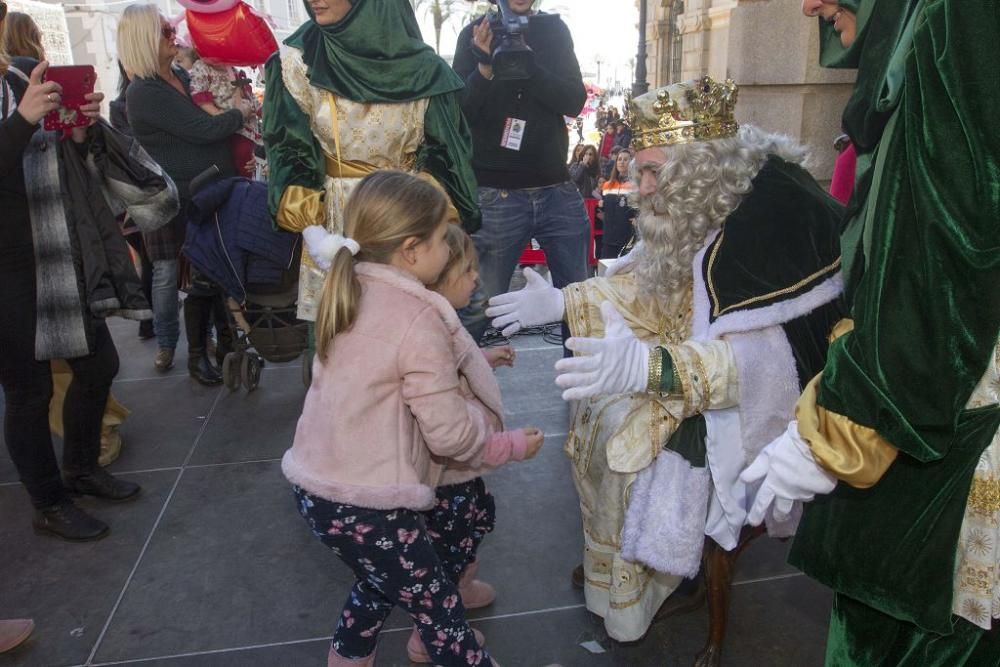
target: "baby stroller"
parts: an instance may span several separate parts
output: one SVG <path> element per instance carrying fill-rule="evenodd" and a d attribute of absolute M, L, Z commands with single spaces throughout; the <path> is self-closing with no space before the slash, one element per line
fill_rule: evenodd
<path fill-rule="evenodd" d="M 226 295 L 228 322 L 233 334 L 233 349 L 225 355 L 222 367 L 223 380 L 232 392 L 238 390 L 241 385 L 251 392 L 258 386 L 265 361 L 280 363 L 295 360 L 308 348 L 308 324 L 296 318 L 299 266 L 301 255 L 301 236 L 275 228 L 267 207 L 266 183 L 242 178 L 218 179 L 218 168 L 213 166 L 191 182 L 192 200 L 188 210 L 188 224 L 183 251 L 193 266 L 221 287 Z M 303 377 L 308 385 L 309 369 L 304 362 Z"/>

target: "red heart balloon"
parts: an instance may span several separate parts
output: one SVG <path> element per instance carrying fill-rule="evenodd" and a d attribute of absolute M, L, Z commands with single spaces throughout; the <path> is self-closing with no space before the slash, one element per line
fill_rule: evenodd
<path fill-rule="evenodd" d="M 186 20 L 192 44 L 202 58 L 213 64 L 235 66 L 261 66 L 278 48 L 277 42 L 266 20 L 247 4 L 240 2 L 226 11 L 210 13 L 195 12 L 190 9 L 186 10 Z"/>
<path fill-rule="evenodd" d="M 230 9 L 240 2 L 240 0 L 178 0 L 179 4 L 186 8 L 199 13 L 213 13 L 225 11 Z"/>

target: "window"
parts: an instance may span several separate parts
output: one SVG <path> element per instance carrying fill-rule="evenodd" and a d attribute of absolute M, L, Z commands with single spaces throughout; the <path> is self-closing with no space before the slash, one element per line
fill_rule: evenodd
<path fill-rule="evenodd" d="M 670 67 L 669 76 L 667 80 L 671 82 L 679 81 L 682 75 L 683 37 L 677 25 L 678 19 L 684 12 L 683 0 L 676 0 L 670 7 L 668 18 L 668 46 L 670 53 Z"/>

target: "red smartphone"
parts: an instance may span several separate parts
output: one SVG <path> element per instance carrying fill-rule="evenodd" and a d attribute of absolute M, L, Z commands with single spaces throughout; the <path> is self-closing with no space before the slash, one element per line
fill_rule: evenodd
<path fill-rule="evenodd" d="M 78 111 L 87 102 L 84 96 L 94 91 L 96 80 L 96 73 L 93 65 L 77 65 L 75 66 L 50 66 L 45 73 L 45 81 L 56 81 L 62 88 L 62 103 L 60 107 L 46 115 L 44 119 L 44 129 L 48 131 L 57 130 L 64 130 L 87 125 L 90 120 Z"/>

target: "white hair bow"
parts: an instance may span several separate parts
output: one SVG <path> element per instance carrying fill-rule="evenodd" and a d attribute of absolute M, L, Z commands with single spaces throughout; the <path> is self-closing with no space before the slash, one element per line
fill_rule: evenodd
<path fill-rule="evenodd" d="M 315 225 L 306 228 L 302 233 L 309 253 L 318 267 L 324 270 L 328 270 L 334 258 L 341 248 L 346 248 L 354 257 L 360 250 L 360 245 L 354 240 L 339 234 L 331 234 L 321 226 Z"/>

